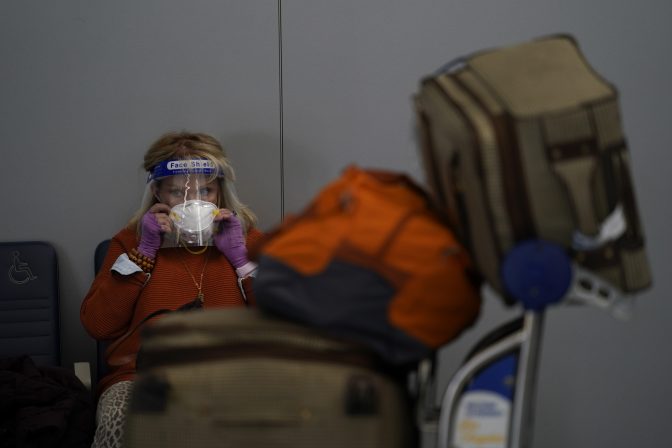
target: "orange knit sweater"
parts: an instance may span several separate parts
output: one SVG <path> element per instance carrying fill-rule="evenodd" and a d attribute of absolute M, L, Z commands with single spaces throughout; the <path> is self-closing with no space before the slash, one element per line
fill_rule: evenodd
<path fill-rule="evenodd" d="M 201 272 L 204 271 L 202 289 L 205 308 L 245 305 L 237 280 L 236 272 L 224 255 L 214 247 L 209 247 L 206 252 L 200 255 L 191 254 L 183 248 L 164 248 L 159 250 L 151 276 L 148 281 L 146 274 L 139 272 L 125 276 L 109 270 L 122 253 L 128 253 L 139 244 L 135 230 L 126 227 L 112 238 L 109 250 L 102 266 L 81 306 L 80 317 L 85 328 L 92 337 L 99 340 L 114 340 L 136 325 L 146 316 L 159 309 L 175 309 L 195 299 L 197 295 Z M 133 379 L 135 374 L 135 357 L 140 345 L 140 328 L 107 355 L 107 359 L 133 359 L 120 366 L 110 366 L 112 371 L 98 382 L 98 394 L 116 382 Z M 248 248 L 263 235 L 255 229 L 248 231 L 247 242 Z M 254 303 L 251 288 L 247 288 L 246 293 L 249 303 Z"/>

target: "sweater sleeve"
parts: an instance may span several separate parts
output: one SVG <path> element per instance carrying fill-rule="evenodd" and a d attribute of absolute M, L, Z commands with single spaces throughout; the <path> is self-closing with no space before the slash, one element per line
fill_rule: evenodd
<path fill-rule="evenodd" d="M 137 243 L 136 239 L 132 231 L 124 229 L 111 240 L 108 252 L 102 266 L 84 300 L 80 309 L 80 319 L 85 329 L 94 339 L 112 339 L 124 333 L 128 328 L 132 319 L 136 302 L 147 280 L 147 275 L 143 272 L 136 272 L 129 275 L 122 275 L 110 269 L 121 254 L 129 252 Z"/>
<path fill-rule="evenodd" d="M 254 293 L 253 285 L 254 279 L 253 275 L 242 280 L 239 285 L 240 285 L 241 291 L 245 298 L 246 302 L 248 306 L 256 306 L 256 299 Z M 263 236 L 262 232 L 255 228 L 251 228 L 248 232 L 246 240 L 246 245 L 248 248 L 262 240 Z"/>

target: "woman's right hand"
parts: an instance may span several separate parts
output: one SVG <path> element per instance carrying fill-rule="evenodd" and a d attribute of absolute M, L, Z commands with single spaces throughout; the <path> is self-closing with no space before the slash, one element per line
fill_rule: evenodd
<path fill-rule="evenodd" d="M 168 205 L 161 203 L 156 203 L 146 212 L 141 221 L 141 237 L 138 250 L 144 256 L 154 259 L 162 243 L 162 234 L 171 231 L 171 223 L 169 215 L 171 209 Z"/>

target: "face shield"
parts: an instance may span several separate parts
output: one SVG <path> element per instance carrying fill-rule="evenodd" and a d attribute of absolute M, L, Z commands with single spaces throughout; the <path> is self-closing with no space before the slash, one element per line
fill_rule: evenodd
<path fill-rule="evenodd" d="M 149 176 L 145 195 L 152 195 L 147 199 L 149 203 L 157 201 L 167 205 L 171 208 L 169 215 L 172 226 L 172 231 L 163 235 L 162 247 L 195 246 L 206 246 L 214 244 L 212 238 L 215 228 L 214 219 L 219 210 L 220 189 L 217 168 L 214 163 L 206 159 L 185 159 L 163 161 L 153 169 Z"/>

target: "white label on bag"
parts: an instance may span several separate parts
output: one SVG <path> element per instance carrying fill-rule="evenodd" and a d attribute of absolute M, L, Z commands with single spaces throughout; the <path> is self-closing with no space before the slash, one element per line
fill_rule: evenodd
<path fill-rule="evenodd" d="M 592 237 L 584 234 L 578 231 L 574 232 L 572 244 L 573 248 L 577 250 L 590 250 L 595 249 L 610 241 L 618 239 L 625 231 L 627 227 L 622 205 L 618 204 L 614 209 L 610 215 L 602 222 L 598 235 Z"/>

